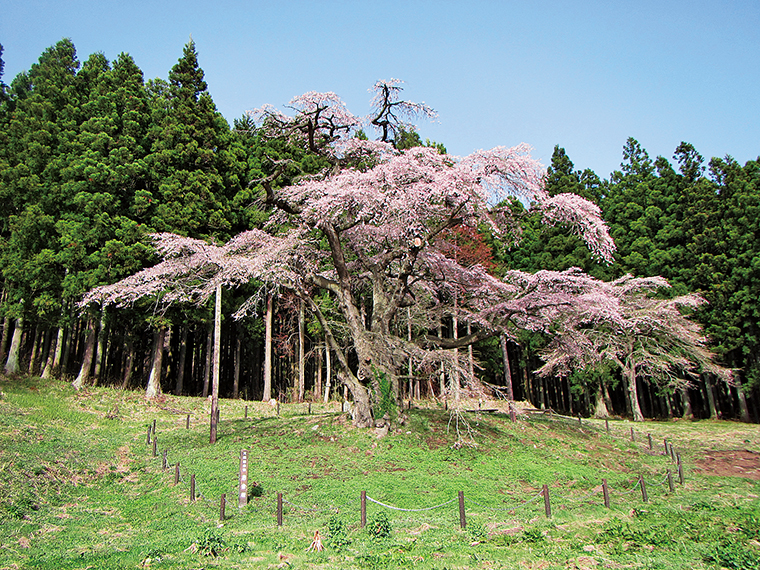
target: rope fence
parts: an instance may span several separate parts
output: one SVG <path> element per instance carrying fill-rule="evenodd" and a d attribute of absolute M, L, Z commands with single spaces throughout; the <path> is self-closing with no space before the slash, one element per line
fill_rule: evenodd
<path fill-rule="evenodd" d="M 552 508 L 565 510 L 584 504 L 589 505 L 600 504 L 609 509 L 613 507 L 612 497 L 618 497 L 618 502 L 638 492 L 645 504 L 649 499 L 648 487 L 667 489 L 665 493 L 672 494 L 676 490 L 673 472 L 667 467 L 664 477 L 649 482 L 640 474 L 631 487 L 621 490 L 612 488 L 605 479 L 585 495 L 580 497 L 563 496 L 560 489 L 554 488 L 551 497 L 549 486 L 545 484 L 538 493 L 512 506 L 495 506 L 482 503 L 465 496 L 465 491 L 459 490 L 458 496 L 434 505 L 415 508 L 399 507 L 369 496 L 364 490 L 359 497 L 360 525 L 363 529 L 366 525 L 366 505 L 368 501 L 384 509 L 408 513 L 422 513 L 440 509 L 458 503 L 457 511 L 460 527 L 466 528 L 467 504 L 482 509 L 515 515 L 518 511 L 539 503 L 543 498 L 545 518 L 552 518 Z M 221 493 L 218 501 L 203 495 L 198 489 L 195 473 L 185 477 L 179 461 L 171 468 L 168 462 L 168 450 L 164 449 L 159 457 L 155 420 L 148 426 L 146 443 L 154 458 L 161 458 L 161 470 L 167 472 L 172 472 L 173 486 L 189 482 L 189 499 L 192 504 L 201 501 L 204 506 L 210 509 L 218 509 L 220 522 L 226 519 L 227 496 L 238 495 L 238 508 L 248 505 L 248 450 L 241 450 L 238 484 L 231 492 Z M 350 500 L 339 505 L 307 507 L 289 500 L 278 491 L 275 504 L 270 501 L 256 503 L 258 508 L 274 507 L 278 528 L 284 525 L 285 505 L 301 513 L 335 513 L 356 509 L 356 500 Z M 675 463 L 679 484 L 684 485 L 684 476 L 681 458 L 667 438 L 663 440 L 662 451 L 655 452 L 652 434 L 643 437 L 632 427 L 625 430 L 625 438 L 636 444 L 638 451 L 651 455 L 663 456 Z M 588 421 L 584 424 L 582 419 L 559 415 L 550 410 L 538 412 L 554 421 L 571 421 L 581 429 L 600 430 Z M 605 420 L 604 432 L 612 437 L 609 421 Z M 188 413 L 185 423 L 186 430 L 190 428 L 190 416 Z M 511 406 L 510 415 L 515 422 L 515 411 Z M 602 501 L 596 498 L 602 493 Z M 244 417 L 248 418 L 247 406 Z"/>

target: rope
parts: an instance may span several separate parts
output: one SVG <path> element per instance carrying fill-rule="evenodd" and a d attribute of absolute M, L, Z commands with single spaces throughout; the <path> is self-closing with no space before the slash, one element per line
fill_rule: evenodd
<path fill-rule="evenodd" d="M 319 510 L 320 509 L 316 509 L 306 508 L 296 504 L 289 501 L 283 497 L 282 500 L 283 503 L 286 503 L 298 509 L 303 511 L 314 512 L 318 512 Z"/>
<path fill-rule="evenodd" d="M 539 491 L 539 494 L 534 497 L 523 502 L 514 507 L 509 508 L 497 507 L 493 507 L 481 504 L 474 500 L 470 498 L 466 498 L 467 501 L 472 503 L 482 508 L 499 511 L 515 511 L 527 505 L 537 501 L 543 497 L 543 493 Z"/>
<path fill-rule="evenodd" d="M 609 491 L 611 492 L 615 491 L 614 492 L 620 495 L 625 495 L 633 493 L 635 491 L 640 488 L 640 483 L 637 481 L 630 490 L 626 491 L 616 491 L 610 488 Z"/>
<path fill-rule="evenodd" d="M 594 490 L 593 490 L 587 495 L 583 497 L 575 499 L 573 498 L 568 498 L 564 499 L 567 501 L 574 502 L 582 502 L 586 501 L 592 497 L 602 492 L 602 487 L 598 487 Z"/>
<path fill-rule="evenodd" d="M 419 512 L 431 510 L 439 508 L 457 501 L 457 497 L 448 501 L 435 506 L 417 509 L 411 509 L 401 508 L 390 505 L 385 504 L 372 498 L 367 496 L 367 500 L 384 507 L 395 510 L 409 512 Z"/>

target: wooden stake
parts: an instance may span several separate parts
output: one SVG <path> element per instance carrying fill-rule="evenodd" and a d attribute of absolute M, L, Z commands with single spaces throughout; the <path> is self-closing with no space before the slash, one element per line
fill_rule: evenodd
<path fill-rule="evenodd" d="M 464 492 L 460 490 L 458 494 L 459 504 L 459 511 L 460 527 L 465 530 L 466 527 L 466 520 L 464 500 Z"/>
<path fill-rule="evenodd" d="M 220 522 L 223 522 L 225 519 L 226 496 L 226 494 L 223 494 L 221 495 L 220 504 Z"/>
<path fill-rule="evenodd" d="M 604 502 L 605 507 L 609 509 L 610 507 L 609 491 L 606 479 L 602 479 L 603 494 Z"/>
<path fill-rule="evenodd" d="M 547 518 L 551 518 L 551 509 L 549 493 L 548 485 L 545 484 L 543 487 L 543 492 L 545 508 L 545 513 Z"/>
<path fill-rule="evenodd" d="M 366 491 L 361 491 L 360 517 L 360 525 L 363 529 L 366 525 Z"/>
<path fill-rule="evenodd" d="M 277 521 L 278 527 L 283 527 L 283 497 L 282 493 L 277 493 Z"/>
<path fill-rule="evenodd" d="M 642 474 L 639 479 L 643 502 L 648 502 L 648 496 L 646 488 L 646 485 Z"/>
<path fill-rule="evenodd" d="M 196 479 L 195 481 L 195 476 L 196 475 L 192 474 L 190 480 L 190 498 L 191 502 L 195 502 L 196 498 L 195 487 Z"/>

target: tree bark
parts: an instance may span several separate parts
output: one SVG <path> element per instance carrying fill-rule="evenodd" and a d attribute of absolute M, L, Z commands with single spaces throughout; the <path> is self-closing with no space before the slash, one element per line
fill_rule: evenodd
<path fill-rule="evenodd" d="M 242 341 L 239 326 L 235 326 L 233 330 L 235 331 L 234 348 L 233 396 L 233 399 L 238 399 L 239 395 L 239 389 L 241 366 L 241 357 Z"/>
<path fill-rule="evenodd" d="M 325 386 L 323 400 L 325 404 L 329 401 L 330 394 L 332 373 L 331 352 L 329 345 L 326 345 L 325 352 L 326 369 L 325 372 Z"/>
<path fill-rule="evenodd" d="M 509 358 L 508 348 L 506 335 L 501 334 L 500 337 L 500 344 L 501 348 L 504 378 L 507 395 L 507 398 L 510 403 L 514 401 L 514 393 L 512 381 L 511 368 Z"/>
<path fill-rule="evenodd" d="M 11 319 L 7 314 L 4 318 L 3 325 L 2 337 L 0 339 L 0 359 L 4 359 L 6 355 L 6 351 L 8 346 L 8 340 L 10 336 Z"/>
<path fill-rule="evenodd" d="M 736 387 L 737 395 L 739 403 L 740 411 L 740 418 L 742 422 L 748 423 L 750 422 L 750 418 L 746 396 L 741 381 L 739 374 L 736 374 L 734 379 Z"/>
<path fill-rule="evenodd" d="M 146 398 L 155 398 L 161 394 L 161 377 L 164 346 L 166 331 L 166 327 L 161 327 L 154 335 L 154 348 L 153 359 L 146 392 Z"/>
<path fill-rule="evenodd" d="M 204 378 L 202 394 L 202 398 L 207 398 L 209 394 L 209 389 L 211 374 L 213 350 L 213 336 L 214 332 L 213 323 L 209 323 L 207 331 L 208 332 L 207 337 L 205 359 Z"/>
<path fill-rule="evenodd" d="M 5 369 L 5 374 L 17 374 L 19 371 L 19 357 L 23 332 L 24 322 L 23 317 L 18 317 L 16 321 Z"/>
<path fill-rule="evenodd" d="M 635 369 L 635 365 L 629 365 L 625 367 L 625 373 L 628 384 L 628 397 L 631 407 L 633 421 L 640 422 L 644 420 L 638 398 L 638 393 Z"/>
<path fill-rule="evenodd" d="M 101 378 L 102 371 L 105 361 L 107 333 L 105 319 L 105 311 L 101 312 L 100 324 L 97 336 L 97 349 L 95 357 L 94 377 L 96 386 Z"/>
<path fill-rule="evenodd" d="M 220 370 L 221 329 L 221 284 L 216 287 L 215 303 L 214 324 L 213 368 L 212 393 L 210 428 L 210 444 L 216 443 L 217 437 L 218 399 L 219 392 Z"/>
<path fill-rule="evenodd" d="M 134 359 L 135 354 L 134 341 L 131 334 L 127 337 L 126 344 L 126 351 L 124 369 L 122 384 L 121 386 L 122 390 L 126 389 L 129 385 L 132 376 Z"/>
<path fill-rule="evenodd" d="M 304 301 L 300 299 L 299 306 L 298 333 L 298 359 L 298 386 L 297 393 L 298 401 L 303 402 L 305 395 L 305 365 L 306 361 L 305 356 L 305 336 L 304 323 L 305 319 L 304 310 Z"/>
<path fill-rule="evenodd" d="M 178 366 L 176 383 L 175 388 L 175 395 L 182 395 L 184 388 L 184 381 L 187 352 L 188 326 L 186 324 L 182 326 L 182 331 L 180 337 L 180 348 Z"/>
<path fill-rule="evenodd" d="M 703 374 L 702 377 L 704 381 L 703 387 L 706 394 L 710 415 L 710 419 L 718 419 L 718 412 L 716 404 L 715 396 L 709 374 Z"/>
<path fill-rule="evenodd" d="M 273 298 L 271 294 L 267 296 L 265 318 L 265 342 L 263 394 L 262 399 L 265 403 L 272 399 L 272 331 L 273 309 Z"/>
<path fill-rule="evenodd" d="M 72 384 L 74 388 L 78 390 L 82 388 L 89 377 L 95 350 L 97 326 L 94 316 L 90 315 L 87 321 L 87 329 L 84 353 L 80 371 L 78 375 Z"/>
<path fill-rule="evenodd" d="M 601 379 L 596 392 L 595 405 L 594 418 L 602 418 L 600 419 L 608 418 L 610 414 L 605 402 L 604 393 L 604 383 Z"/>

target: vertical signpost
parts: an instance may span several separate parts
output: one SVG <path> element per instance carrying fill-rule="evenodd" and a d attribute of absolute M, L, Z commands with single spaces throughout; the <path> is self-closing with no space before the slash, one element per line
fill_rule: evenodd
<path fill-rule="evenodd" d="M 248 495 L 248 452 L 244 448 L 240 453 L 239 483 L 239 493 L 238 506 L 241 507 L 247 505 Z"/>

